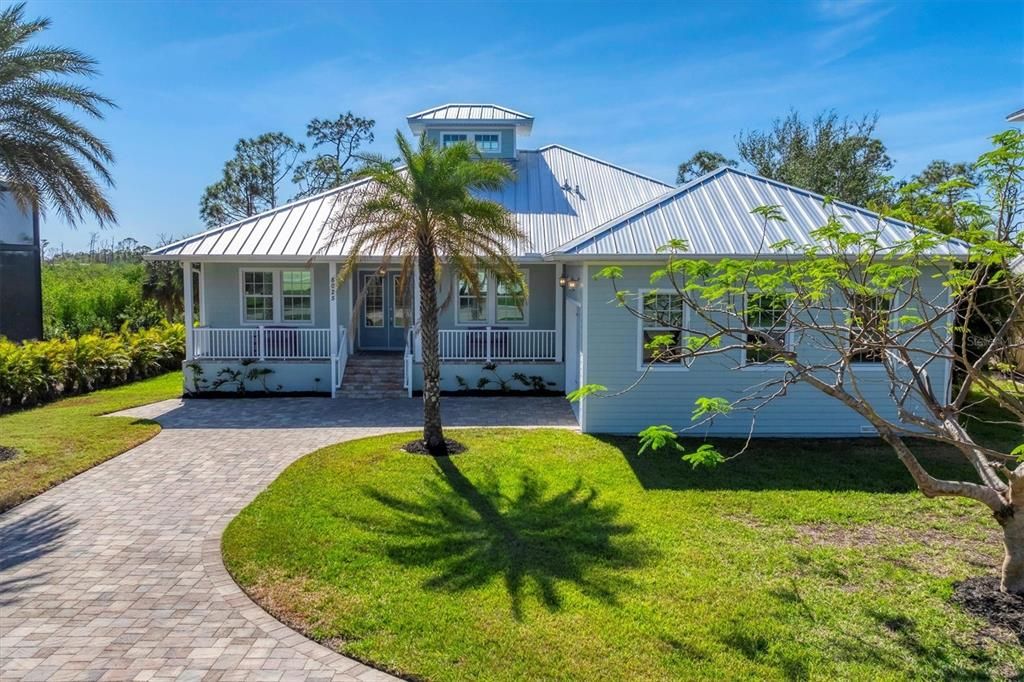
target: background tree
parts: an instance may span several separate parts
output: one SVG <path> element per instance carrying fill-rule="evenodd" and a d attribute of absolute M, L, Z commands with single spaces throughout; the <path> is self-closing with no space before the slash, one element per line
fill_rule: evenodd
<path fill-rule="evenodd" d="M 965 211 L 965 203 L 974 203 L 975 195 L 980 183 L 979 174 L 973 163 L 952 163 L 936 159 L 927 165 L 923 171 L 899 187 L 893 210 L 893 216 L 949 234 L 958 231 L 963 232 L 968 228 L 964 221 L 976 221 L 980 216 L 975 213 Z"/>
<path fill-rule="evenodd" d="M 311 141 L 312 150 L 321 150 L 317 155 L 300 163 L 296 166 L 292 181 L 300 187 L 297 198 L 318 194 L 349 181 L 356 169 L 355 165 L 365 159 L 359 152 L 361 147 L 374 141 L 374 120 L 356 116 L 350 111 L 333 120 L 315 118 L 307 125 L 307 136 Z"/>
<path fill-rule="evenodd" d="M 692 429 L 700 430 L 726 414 L 749 413 L 751 434 L 759 411 L 802 384 L 846 405 L 877 430 L 926 496 L 960 496 L 985 504 L 1002 528 L 1005 552 L 1001 580 L 1002 590 L 1024 595 L 1024 444 L 976 440 L 967 429 L 969 419 L 984 419 L 970 409 L 980 400 L 995 402 L 1003 414 L 995 418 L 1024 426 L 1024 386 L 1017 375 L 993 372 L 995 359 L 1024 347 L 1018 333 L 1024 323 L 1024 284 L 1016 277 L 1004 277 L 998 290 L 1005 316 L 985 321 L 993 331 L 982 348 L 970 348 L 971 339 L 952 336 L 954 325 L 990 315 L 991 308 L 978 304 L 981 292 L 991 292 L 992 271 L 1008 272 L 1008 263 L 1022 254 L 1020 235 L 1024 178 L 1024 131 L 1012 130 L 994 136 L 995 148 L 980 157 L 975 167 L 988 195 L 986 204 L 958 208 L 969 219 L 953 221 L 965 227 L 952 233 L 968 245 L 966 262 L 944 253 L 945 235 L 920 229 L 896 246 L 883 247 L 875 234 L 849 231 L 837 213 L 813 233 L 814 242 L 804 247 L 789 241 L 766 246 L 758 258 L 709 261 L 681 256 L 687 245 L 677 240 L 668 245 L 668 263 L 651 275 L 651 282 L 670 294 L 669 310 L 663 310 L 663 299 L 639 301 L 636 293 L 618 289 L 622 268 L 608 267 L 598 275 L 611 280 L 618 302 L 634 315 L 670 329 L 646 343 L 654 364 L 665 362 L 694 363 L 712 355 L 726 363 L 773 366 L 778 370 L 762 376 L 740 397 L 702 396 L 695 404 Z M 941 480 L 926 469 L 914 452 L 928 442 L 951 446 L 970 464 L 977 477 L 974 481 Z M 694 465 L 717 465 L 745 451 L 724 454 L 709 442 L 687 453 L 669 426 L 654 426 L 640 433 L 645 448 L 675 447 Z M 949 362 L 959 366 L 963 377 L 951 391 L 931 380 Z M 763 206 L 753 211 L 762 217 L 766 236 L 771 223 L 785 219 L 777 206 Z M 888 388 L 889 405 L 881 405 L 869 393 L 881 380 Z M 603 394 L 605 387 L 589 385 L 572 394 L 574 399 Z M 863 362 L 883 370 L 865 378 Z M 678 307 L 690 309 L 690 317 L 671 312 Z"/>
<path fill-rule="evenodd" d="M 292 169 L 299 155 L 306 148 L 282 132 L 264 133 L 256 138 L 240 139 L 235 148 L 235 156 L 224 164 L 221 179 L 206 188 L 200 202 L 200 215 L 206 224 L 212 227 L 249 217 L 278 205 L 280 186 Z"/>
<path fill-rule="evenodd" d="M 720 153 L 702 149 L 698 151 L 689 159 L 680 164 L 677 173 L 677 184 L 681 185 L 691 180 L 724 166 L 735 167 L 739 164 L 736 160 L 729 159 Z"/>
<path fill-rule="evenodd" d="M 894 167 L 884 144 L 874 136 L 878 115 L 867 115 L 858 120 L 842 118 L 834 111 L 821 112 L 810 121 L 804 121 L 795 110 L 784 118 L 775 120 L 770 130 L 743 132 L 736 138 L 739 155 L 760 175 L 860 206 L 867 206 L 889 199 L 891 190 L 888 172 Z"/>
<path fill-rule="evenodd" d="M 60 47 L 28 44 L 51 24 L 46 18 L 24 19 L 24 4 L 15 4 L 0 11 L 0 173 L 19 206 L 26 211 L 37 206 L 43 213 L 49 206 L 74 227 L 88 214 L 102 225 L 116 222 L 115 213 L 103 190 L 114 185 L 107 165 L 113 163 L 113 154 L 107 145 L 71 116 L 81 113 L 92 119 L 102 119 L 104 109 L 114 106 L 111 100 L 80 84 L 68 80 L 69 76 L 96 76 L 96 62 L 78 51 Z"/>
<path fill-rule="evenodd" d="M 465 143 L 441 148 L 422 137 L 418 149 L 399 131 L 395 138 L 403 166 L 397 169 L 389 159 L 370 158 L 364 174 L 369 180 L 364 199 L 354 208 L 337 217 L 332 227 L 334 241 L 352 242 L 350 252 L 340 276 L 348 277 L 358 265 L 361 255 L 400 254 L 402 270 L 399 281 L 406 283 L 417 270 L 420 301 L 418 316 L 423 359 L 424 447 L 433 455 L 442 456 L 448 453 L 442 429 L 440 405 L 440 364 L 438 346 L 438 274 L 444 262 L 471 285 L 474 295 L 479 296 L 478 271 L 488 271 L 505 280 L 523 282 L 507 246 L 527 240 L 508 211 L 498 203 L 473 196 L 478 191 L 497 191 L 514 176 L 509 166 L 501 161 L 483 159 L 472 145 Z"/>

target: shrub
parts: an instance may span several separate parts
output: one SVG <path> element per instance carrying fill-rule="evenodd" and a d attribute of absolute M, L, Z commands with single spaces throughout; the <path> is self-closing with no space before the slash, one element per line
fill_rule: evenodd
<path fill-rule="evenodd" d="M 184 357 L 184 325 L 164 322 L 148 329 L 132 332 L 126 324 L 120 332 L 111 334 L 89 333 L 76 338 L 14 343 L 0 336 L 0 411 L 23 408 L 63 397 L 121 384 L 162 373 L 179 367 Z"/>
<path fill-rule="evenodd" d="M 143 282 L 146 276 L 146 265 L 142 263 L 91 263 L 68 260 L 44 265 L 42 274 L 43 292 L 44 336 L 49 339 L 63 336 L 78 337 L 91 332 L 115 332 L 126 324 L 133 330 L 150 327 L 165 319 L 164 313 L 156 301 L 143 296 Z"/>

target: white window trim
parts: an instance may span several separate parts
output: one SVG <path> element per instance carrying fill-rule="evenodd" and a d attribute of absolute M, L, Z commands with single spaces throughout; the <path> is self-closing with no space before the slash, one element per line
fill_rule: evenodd
<path fill-rule="evenodd" d="M 271 325 L 280 326 L 315 327 L 316 310 L 315 275 L 314 269 L 299 267 L 253 267 L 239 269 L 239 317 L 241 326 L 254 327 Z M 283 292 L 281 275 L 282 271 L 305 271 L 310 273 L 310 295 L 311 319 L 307 321 L 283 320 Z M 254 272 L 272 272 L 273 291 L 272 302 L 273 316 L 271 320 L 250 321 L 246 320 L 245 291 L 245 274 Z"/>
<path fill-rule="evenodd" d="M 484 305 L 486 316 L 484 320 L 465 322 L 459 321 L 459 299 L 458 290 L 460 278 L 459 273 L 453 273 L 454 300 L 454 321 L 456 327 L 467 328 L 481 326 L 490 326 L 529 327 L 530 308 L 529 301 L 530 296 L 529 283 L 529 270 L 521 270 L 527 295 L 524 300 L 523 311 L 524 320 L 520 321 L 497 321 L 497 277 L 492 273 L 487 273 L 487 299 Z"/>
<path fill-rule="evenodd" d="M 644 361 L 644 343 L 643 338 L 645 327 L 643 317 L 637 317 L 637 327 L 636 336 L 637 344 L 634 350 L 637 372 L 686 372 L 691 368 L 684 364 L 682 357 L 677 363 L 648 363 Z M 643 314 L 645 297 L 650 294 L 670 294 L 679 295 L 675 290 L 655 289 L 639 289 L 638 294 L 638 310 Z M 683 301 L 683 328 L 688 328 L 690 323 L 690 307 Z M 683 331 L 679 330 L 680 337 L 682 338 Z"/>
<path fill-rule="evenodd" d="M 748 364 L 747 353 L 745 345 L 741 350 L 742 358 L 741 370 L 754 372 L 761 371 L 773 371 L 784 370 L 790 367 L 784 362 L 777 362 L 753 364 Z M 785 335 L 784 349 L 790 352 L 794 352 L 793 330 L 788 330 Z M 742 311 L 744 326 L 746 326 L 747 302 L 751 294 L 744 293 L 743 296 L 743 306 Z M 787 323 L 790 315 L 786 313 Z"/>
<path fill-rule="evenodd" d="M 446 147 L 445 140 L 445 135 L 466 135 L 466 142 L 471 144 L 482 154 L 496 156 L 500 155 L 503 149 L 504 135 L 503 131 L 499 130 L 464 130 L 460 129 L 446 130 L 439 130 L 438 142 L 442 149 Z M 476 147 L 475 135 L 498 135 L 498 149 L 495 151 L 483 151 Z"/>

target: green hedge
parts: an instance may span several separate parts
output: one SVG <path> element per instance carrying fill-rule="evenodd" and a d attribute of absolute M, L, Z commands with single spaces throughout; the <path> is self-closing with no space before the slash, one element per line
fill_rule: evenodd
<path fill-rule="evenodd" d="M 151 328 L 133 332 L 124 327 L 120 333 L 107 334 L 95 333 L 85 334 L 76 338 L 13 343 L 0 336 L 0 412 L 39 404 L 63 397 L 87 392 L 100 388 L 114 386 L 179 368 L 184 356 L 184 325 L 165 322 Z"/>

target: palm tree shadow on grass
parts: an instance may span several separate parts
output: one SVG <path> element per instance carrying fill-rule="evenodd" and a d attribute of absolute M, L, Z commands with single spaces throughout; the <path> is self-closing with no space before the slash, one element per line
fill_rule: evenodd
<path fill-rule="evenodd" d="M 459 592 L 480 587 L 499 577 L 504 583 L 515 619 L 524 618 L 524 602 L 533 594 L 548 611 L 558 611 L 562 605 L 560 586 L 574 585 L 585 596 L 610 604 L 617 604 L 619 593 L 636 587 L 627 573 L 649 562 L 654 550 L 632 536 L 635 526 L 618 521 L 619 504 L 599 504 L 597 491 L 578 480 L 565 490 L 548 496 L 549 486 L 530 471 L 523 471 L 516 493 L 508 495 L 493 474 L 476 483 L 470 481 L 448 457 L 437 458 L 437 477 L 426 482 L 425 492 L 410 500 L 377 490 L 367 490 L 365 494 L 394 511 L 392 525 L 383 531 L 391 540 L 386 550 L 388 557 L 400 566 L 433 568 L 437 573 L 423 583 L 429 589 Z"/>

